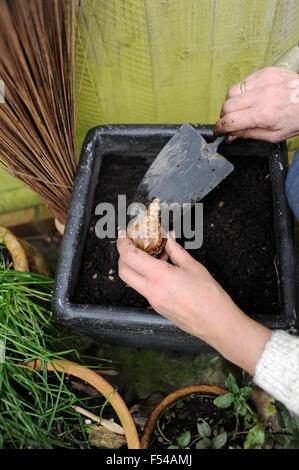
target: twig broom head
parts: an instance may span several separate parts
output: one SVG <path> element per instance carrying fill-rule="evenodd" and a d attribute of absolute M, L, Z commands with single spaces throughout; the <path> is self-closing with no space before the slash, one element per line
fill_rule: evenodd
<path fill-rule="evenodd" d="M 74 98 L 76 50 L 77 36 L 76 0 L 2 0 L 0 11 L 0 78 L 4 84 L 5 97 L 4 103 L 0 103 L 0 163 L 10 172 L 32 189 L 51 210 L 61 223 L 65 223 L 76 167 L 75 144 L 75 109 Z"/>

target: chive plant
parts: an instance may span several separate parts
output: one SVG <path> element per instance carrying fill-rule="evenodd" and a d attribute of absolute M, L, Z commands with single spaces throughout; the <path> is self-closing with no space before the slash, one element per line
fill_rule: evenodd
<path fill-rule="evenodd" d="M 96 397 L 77 398 L 68 388 L 63 374 L 56 372 L 47 372 L 46 367 L 37 371 L 27 368 L 26 363 L 31 360 L 40 359 L 44 365 L 50 361 L 54 362 L 58 359 L 66 359 L 80 361 L 80 356 L 77 351 L 68 348 L 67 343 L 68 338 L 62 336 L 49 308 L 53 284 L 53 280 L 40 275 L 9 270 L 5 261 L 3 246 L 0 245 L 0 434 L 0 448 L 19 448 L 23 449 L 40 448 L 89 448 L 88 428 L 83 417 L 70 407 L 75 404 L 93 411 L 96 405 L 98 414 L 106 404 L 101 394 Z M 103 400 L 103 405 L 99 406 L 99 398 Z M 94 404 L 97 397 L 97 405 Z"/>

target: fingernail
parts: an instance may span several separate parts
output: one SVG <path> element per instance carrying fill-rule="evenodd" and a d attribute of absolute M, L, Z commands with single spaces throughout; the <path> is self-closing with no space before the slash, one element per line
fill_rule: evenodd
<path fill-rule="evenodd" d="M 237 137 L 237 135 L 235 135 L 231 134 L 231 135 L 227 137 L 227 141 L 230 142 L 234 141 Z"/>
<path fill-rule="evenodd" d="M 173 230 L 169 232 L 168 231 L 167 237 L 168 239 L 171 238 L 174 240 L 176 240 L 175 231 Z"/>

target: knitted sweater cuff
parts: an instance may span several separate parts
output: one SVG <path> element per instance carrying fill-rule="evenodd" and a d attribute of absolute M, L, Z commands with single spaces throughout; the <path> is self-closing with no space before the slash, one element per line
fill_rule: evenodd
<path fill-rule="evenodd" d="M 254 382 L 263 389 L 275 397 L 279 401 L 285 405 L 290 411 L 299 416 L 299 338 L 291 335 L 283 331 L 277 330 L 272 332 L 271 338 L 266 345 L 264 350 L 257 364 L 254 377 Z"/>

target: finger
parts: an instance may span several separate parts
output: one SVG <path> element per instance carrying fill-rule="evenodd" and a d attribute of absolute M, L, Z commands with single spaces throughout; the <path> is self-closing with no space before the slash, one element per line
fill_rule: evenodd
<path fill-rule="evenodd" d="M 246 92 L 263 86 L 271 80 L 272 82 L 280 79 L 285 74 L 285 70 L 280 68 L 267 67 L 259 70 L 250 74 L 236 84 L 229 88 L 227 96 L 229 98 L 241 94 L 241 83 L 246 82 L 245 88 Z"/>
<path fill-rule="evenodd" d="M 120 257 L 118 267 L 119 277 L 128 285 L 133 288 L 143 296 L 146 297 L 150 292 L 150 285 L 148 280 L 128 266 Z"/>
<path fill-rule="evenodd" d="M 253 98 L 252 93 L 245 93 L 247 94 L 240 95 L 230 98 L 227 99 L 224 103 L 221 110 L 220 117 L 221 118 L 230 113 L 247 109 L 253 106 Z"/>
<path fill-rule="evenodd" d="M 168 254 L 164 252 L 160 257 L 159 259 L 164 261 L 168 261 L 169 256 L 168 255 Z"/>
<path fill-rule="evenodd" d="M 244 138 L 251 139 L 262 140 L 274 143 L 277 143 L 283 140 L 277 131 L 272 131 L 268 129 L 258 128 L 254 128 L 256 129 L 249 129 L 236 132 L 232 134 L 228 137 L 228 141 L 232 141 L 236 139 L 237 138 Z"/>
<path fill-rule="evenodd" d="M 252 129 L 258 127 L 259 123 L 256 113 L 252 110 L 245 110 L 233 112 L 227 115 L 222 118 L 215 124 L 214 129 L 215 134 L 222 134 L 249 129 Z"/>
<path fill-rule="evenodd" d="M 240 81 L 234 85 L 230 87 L 227 94 L 227 98 L 231 98 L 240 95 L 242 95 L 241 88 L 241 84 L 244 83 L 244 95 L 248 92 L 252 91 L 257 88 L 257 84 L 258 76 L 257 74 L 251 74 L 244 79 Z"/>
<path fill-rule="evenodd" d="M 153 277 L 157 271 L 160 271 L 167 263 L 151 256 L 145 252 L 137 248 L 129 237 L 124 238 L 118 238 L 117 243 L 117 247 L 120 255 L 123 260 L 129 267 L 135 271 L 148 279 Z"/>
<path fill-rule="evenodd" d="M 175 241 L 171 233 L 166 244 L 165 250 L 174 264 L 175 266 L 182 267 L 186 267 L 192 265 L 195 261 L 189 253 Z"/>

